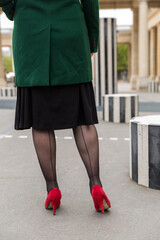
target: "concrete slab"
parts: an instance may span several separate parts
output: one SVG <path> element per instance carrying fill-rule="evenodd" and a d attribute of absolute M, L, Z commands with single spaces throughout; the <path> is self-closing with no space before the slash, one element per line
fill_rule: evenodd
<path fill-rule="evenodd" d="M 100 138 L 99 143 L 100 174 L 104 190 L 111 201 L 112 207 L 104 214 L 95 211 L 93 201 L 89 191 L 89 187 L 88 176 L 75 144 L 73 136 L 72 129 L 58 130 L 55 131 L 57 138 L 57 172 L 59 185 L 62 192 L 62 204 L 54 216 L 51 210 L 44 209 L 44 202 L 47 195 L 45 182 L 43 177 L 41 171 L 32 141 L 31 129 L 25 130 L 15 130 L 12 128 L 8 130 L 13 124 L 14 118 L 14 110 L 0 110 L 0 133 L 6 132 L 5 137 L 0 139 L 0 189 L 1 193 L 0 204 L 0 239 L 9 240 L 45 240 L 43 239 L 70 240 L 74 239 L 83 240 L 85 239 L 90 240 L 104 239 L 111 240 L 120 240 L 124 239 L 131 240 L 152 240 L 150 239 L 159 240 L 160 231 L 159 224 L 160 215 L 159 196 L 160 192 L 157 190 L 149 189 L 138 185 L 129 178 L 129 128 L 128 124 L 118 124 L 106 123 L 102 120 L 100 111 L 98 111 L 99 123 L 95 125 Z M 73 137 L 70 139 L 64 138 L 67 136 Z M 19 136 L 27 136 L 25 139 Z"/>

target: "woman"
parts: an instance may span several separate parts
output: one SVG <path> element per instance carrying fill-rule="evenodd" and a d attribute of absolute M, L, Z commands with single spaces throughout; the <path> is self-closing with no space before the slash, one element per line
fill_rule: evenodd
<path fill-rule="evenodd" d="M 99 147 L 97 131 L 94 124 L 98 123 L 92 80 L 92 72 L 91 57 L 97 50 L 99 34 L 99 5 L 98 0 L 65 0 L 50 0 L 46 1 L 42 0 L 0 0 L 0 5 L 8 18 L 12 21 L 14 20 L 13 37 L 13 55 L 15 71 L 15 85 L 17 88 L 17 97 L 15 117 L 15 129 L 18 130 L 32 128 L 33 141 L 40 166 L 46 182 L 47 196 L 45 203 L 45 209 L 53 208 L 53 215 L 60 205 L 62 196 L 57 180 L 56 169 L 56 143 L 54 130 L 72 128 L 76 144 L 87 171 L 89 179 L 90 192 L 93 198 L 94 205 L 96 210 L 103 212 L 112 206 L 103 189 L 99 174 Z"/>

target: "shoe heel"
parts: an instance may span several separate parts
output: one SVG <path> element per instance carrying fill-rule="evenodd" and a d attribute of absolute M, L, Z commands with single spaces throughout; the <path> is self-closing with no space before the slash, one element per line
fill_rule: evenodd
<path fill-rule="evenodd" d="M 103 203 L 103 199 L 99 200 L 99 203 L 98 203 L 102 213 L 104 213 Z"/>
<path fill-rule="evenodd" d="M 60 201 L 62 196 L 61 192 L 58 188 L 54 188 L 48 193 L 45 203 L 45 207 L 46 209 L 50 209 L 53 208 L 53 215 L 57 214 L 56 213 L 56 209 L 60 206 L 61 201 Z"/>
<path fill-rule="evenodd" d="M 94 204 L 97 211 L 100 211 L 104 213 L 104 209 L 103 204 L 104 199 L 98 196 L 93 196 Z"/>
<path fill-rule="evenodd" d="M 109 200 L 102 187 L 98 185 L 94 185 L 92 188 L 92 196 L 94 203 L 95 208 L 97 211 L 101 211 L 103 214 L 105 209 L 106 210 L 110 208 L 111 206 L 110 200 Z"/>
<path fill-rule="evenodd" d="M 106 206 L 107 204 L 106 209 L 108 205 L 108 209 L 109 208 L 111 208 L 111 204 L 110 201 L 105 193 L 104 194 L 105 203 L 104 203 Z"/>
<path fill-rule="evenodd" d="M 99 211 L 99 206 L 93 197 L 94 205 L 96 210 Z"/>
<path fill-rule="evenodd" d="M 51 200 L 53 207 L 53 215 L 56 215 L 56 210 L 59 205 L 58 203 L 52 200 Z"/>

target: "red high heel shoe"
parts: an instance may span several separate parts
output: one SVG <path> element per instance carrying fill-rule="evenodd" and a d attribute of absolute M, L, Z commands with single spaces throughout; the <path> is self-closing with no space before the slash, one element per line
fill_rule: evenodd
<path fill-rule="evenodd" d="M 55 216 L 56 210 L 60 205 L 61 201 L 60 200 L 62 196 L 61 191 L 60 192 L 59 188 L 54 188 L 50 190 L 45 201 L 45 205 L 44 203 L 46 209 L 52 209 L 53 207 L 53 213 Z"/>
<path fill-rule="evenodd" d="M 104 213 L 104 210 L 106 210 L 110 208 L 111 206 L 110 200 L 108 198 L 103 189 L 100 185 L 95 185 L 92 187 L 91 194 L 92 192 L 92 196 L 94 203 L 95 209 L 98 211 L 100 211 Z"/>

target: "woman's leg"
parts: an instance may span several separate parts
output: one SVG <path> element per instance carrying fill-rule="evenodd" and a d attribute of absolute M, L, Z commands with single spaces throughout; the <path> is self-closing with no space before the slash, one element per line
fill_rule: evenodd
<path fill-rule="evenodd" d="M 53 130 L 37 130 L 33 128 L 32 129 L 33 142 L 35 147 L 36 152 L 39 162 L 43 175 L 46 181 L 46 185 L 48 193 L 52 188 L 58 187 L 56 172 L 56 145 L 55 134 Z"/>
<path fill-rule="evenodd" d="M 73 127 L 73 132 L 76 144 L 79 152 L 87 171 L 89 179 L 90 192 L 91 192 L 92 186 L 97 184 L 101 186 L 102 188 L 102 185 L 99 174 L 99 144 L 97 131 L 95 125 L 81 125 L 74 128 Z"/>

